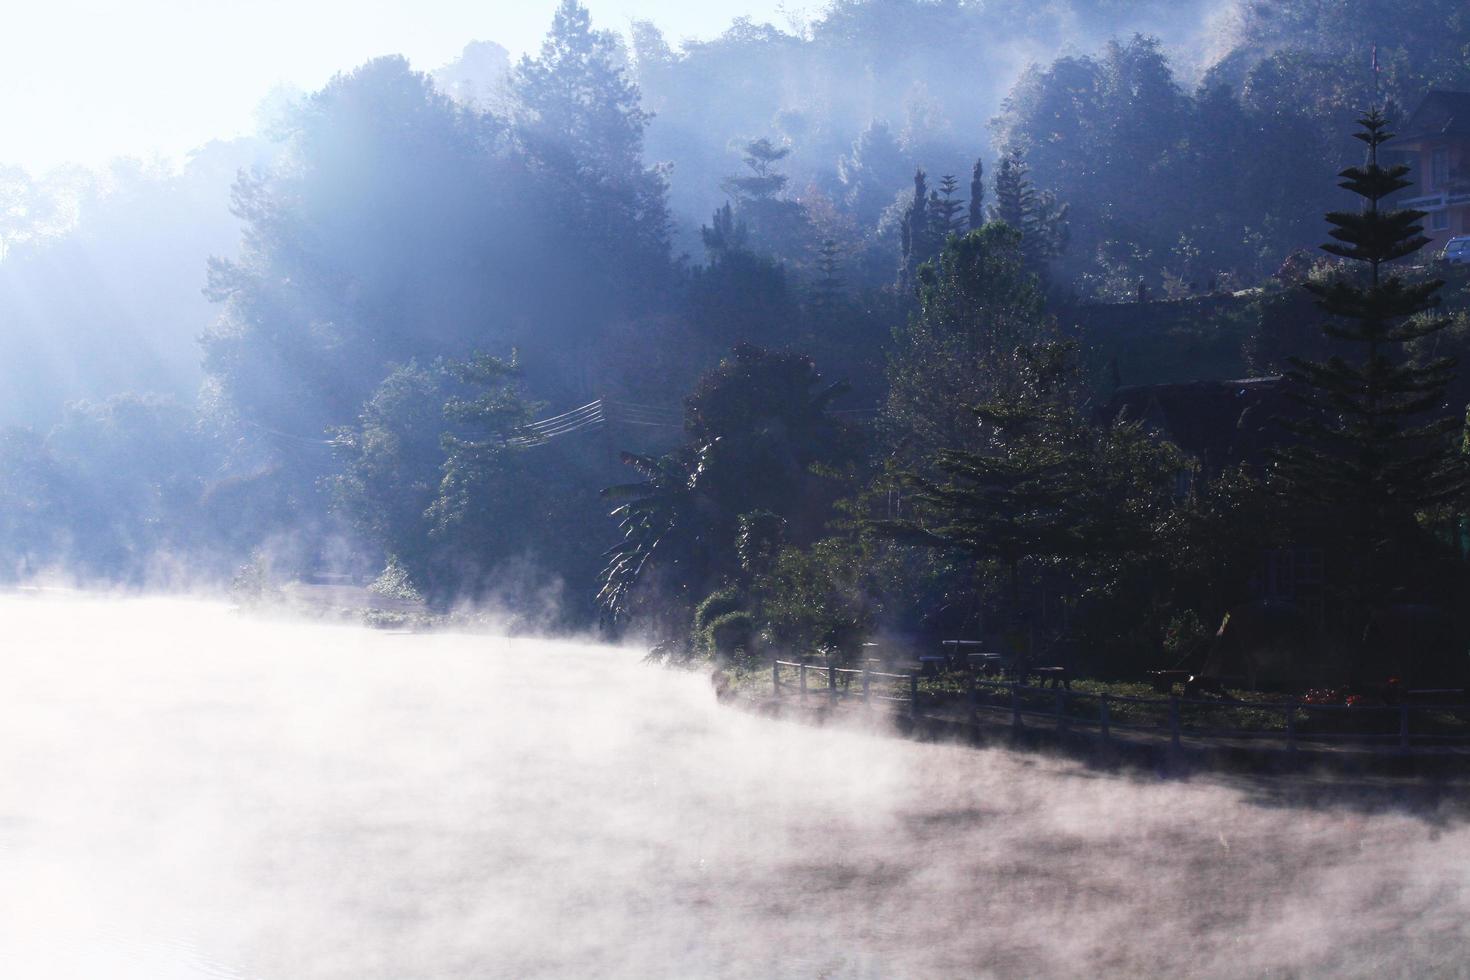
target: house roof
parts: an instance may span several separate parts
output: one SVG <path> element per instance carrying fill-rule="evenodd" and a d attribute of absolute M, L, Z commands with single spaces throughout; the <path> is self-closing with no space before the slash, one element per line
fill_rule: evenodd
<path fill-rule="evenodd" d="M 1388 145 L 1392 146 L 1433 137 L 1454 136 L 1470 137 L 1470 92 L 1443 90 L 1430 90 L 1407 119 L 1401 131 Z"/>

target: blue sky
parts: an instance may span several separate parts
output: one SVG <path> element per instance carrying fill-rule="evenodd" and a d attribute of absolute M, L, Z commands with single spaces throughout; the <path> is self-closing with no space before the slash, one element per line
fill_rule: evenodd
<path fill-rule="evenodd" d="M 0 164 L 19 164 L 37 172 L 69 162 L 92 166 L 119 155 L 177 157 L 208 140 L 250 131 L 258 103 L 276 85 L 312 90 L 334 74 L 380 54 L 403 53 L 420 69 L 431 70 L 453 59 L 469 40 L 494 40 L 517 53 L 536 48 L 549 23 L 557 0 L 185 0 L 19 0 L 0 34 Z M 652 19 L 671 39 L 714 36 L 741 14 L 785 27 L 788 11 L 817 13 L 822 0 L 585 0 L 598 26 L 625 31 L 631 19 Z"/>

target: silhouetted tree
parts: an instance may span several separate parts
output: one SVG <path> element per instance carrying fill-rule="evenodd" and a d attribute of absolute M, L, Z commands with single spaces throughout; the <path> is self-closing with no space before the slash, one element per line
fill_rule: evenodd
<path fill-rule="evenodd" d="M 983 160 L 977 158 L 973 167 L 970 188 L 970 197 L 968 203 L 967 214 L 968 230 L 973 231 L 978 230 L 985 222 L 983 201 L 985 194 Z"/>
<path fill-rule="evenodd" d="M 809 221 L 801 204 L 783 196 L 789 179 L 775 167 L 790 154 L 790 147 L 777 144 L 765 137 L 747 142 L 742 146 L 742 158 L 749 172 L 727 178 L 721 188 L 734 199 L 735 216 L 750 229 L 751 240 L 755 247 L 792 261 L 802 259 L 807 242 Z"/>
<path fill-rule="evenodd" d="M 870 228 L 876 224 L 885 208 L 890 204 L 907 179 L 907 159 L 886 121 L 872 120 L 854 143 L 850 154 L 842 157 L 838 163 L 838 176 L 845 190 L 844 201 L 861 225 Z"/>
<path fill-rule="evenodd" d="M 1029 267 L 1040 276 L 1045 276 L 1050 261 L 1064 251 L 1067 243 L 1067 206 L 1059 204 L 1051 192 L 1037 192 L 1031 185 L 1026 164 L 1018 152 L 1013 151 L 1003 157 L 995 179 L 996 202 L 991 208 L 991 219 L 1004 222 L 1022 234 L 1021 248 Z"/>
<path fill-rule="evenodd" d="M 1004 224 L 992 223 L 961 238 L 953 238 L 933 263 L 920 267 L 917 285 L 919 309 L 896 335 L 888 370 L 889 389 L 883 422 L 894 448 L 908 461 L 928 458 L 941 449 L 971 448 L 978 435 L 972 406 L 994 400 L 1013 380 L 1015 369 L 1011 359 L 1015 350 L 1047 340 L 1054 333 L 1036 277 L 1026 265 L 1020 233 Z"/>
<path fill-rule="evenodd" d="M 960 216 L 965 213 L 965 202 L 955 197 L 958 186 L 957 179 L 952 175 L 944 175 L 941 179 L 938 189 L 930 192 L 928 211 L 931 224 L 931 233 L 937 242 L 942 243 L 946 242 L 950 236 L 964 231 L 964 223 Z"/>
<path fill-rule="evenodd" d="M 577 229 L 591 246 L 579 255 L 601 279 L 600 284 L 625 301 L 647 306 L 652 292 L 668 281 L 669 227 L 666 177 L 661 169 L 644 165 L 643 138 L 650 115 L 642 109 L 639 88 L 626 76 L 616 34 L 592 29 L 589 12 L 576 0 L 561 0 L 537 58 L 525 56 L 513 71 L 510 87 L 516 101 L 514 134 L 544 185 L 540 199 L 555 211 L 558 226 Z"/>
<path fill-rule="evenodd" d="M 1342 187 L 1364 199 L 1363 210 L 1329 212 L 1333 240 L 1322 249 L 1366 266 L 1366 279 L 1347 276 L 1305 284 L 1329 318 L 1322 327 L 1340 351 L 1323 362 L 1293 358 L 1288 374 L 1312 414 L 1292 426 L 1304 441 L 1279 455 L 1277 473 L 1281 487 L 1298 506 L 1299 518 L 1347 560 L 1332 565 L 1346 599 L 1356 608 L 1385 601 L 1393 584 L 1402 584 L 1419 535 L 1415 515 L 1425 507 L 1463 496 L 1470 484 L 1463 461 L 1449 440 L 1461 421 L 1442 404 L 1455 364 L 1448 356 L 1415 361 L 1408 345 L 1446 329 L 1451 320 L 1435 313 L 1442 280 L 1412 280 L 1388 269 L 1391 263 L 1419 250 L 1429 241 L 1421 234 L 1424 212 L 1384 207 L 1384 199 L 1409 185 L 1406 166 L 1382 166 L 1378 161 L 1379 147 L 1390 138 L 1384 116 L 1375 108 L 1362 117 L 1357 137 L 1369 147 L 1367 163 L 1342 171 Z"/>

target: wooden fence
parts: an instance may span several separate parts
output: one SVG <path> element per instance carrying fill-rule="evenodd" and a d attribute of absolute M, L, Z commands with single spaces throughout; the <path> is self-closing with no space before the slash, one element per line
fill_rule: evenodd
<path fill-rule="evenodd" d="M 777 698 L 792 694 L 803 700 L 825 698 L 834 706 L 845 700 L 872 706 L 897 706 L 913 719 L 924 715 L 923 706 L 962 708 L 968 721 L 977 724 L 984 716 L 1008 722 L 1014 728 L 1045 726 L 1061 733 L 1094 737 L 1106 745 L 1121 734 L 1166 739 L 1171 748 L 1181 748 L 1185 741 L 1209 743 L 1261 743 L 1293 753 L 1300 747 L 1350 745 L 1407 754 L 1419 750 L 1470 745 L 1470 705 L 1413 703 L 1370 705 L 1315 704 L 1298 701 L 1243 701 L 1218 699 L 1148 698 L 1027 685 L 1021 682 L 984 679 L 972 672 L 964 675 L 963 698 L 921 690 L 919 672 L 894 673 L 777 660 L 772 663 L 772 690 Z M 957 720 L 951 712 L 933 716 Z"/>

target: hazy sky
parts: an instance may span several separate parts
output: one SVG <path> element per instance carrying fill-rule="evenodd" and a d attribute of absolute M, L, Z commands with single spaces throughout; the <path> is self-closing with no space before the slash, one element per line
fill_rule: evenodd
<path fill-rule="evenodd" d="M 37 172 L 69 161 L 93 165 L 115 155 L 178 155 L 210 139 L 250 130 L 258 102 L 278 83 L 313 90 L 336 72 L 382 54 L 403 53 L 418 68 L 429 71 L 455 58 L 469 40 L 495 40 L 516 54 L 536 47 L 549 25 L 557 0 L 107 0 L 17 0 L 0 35 L 0 164 L 20 164 Z M 651 19 L 671 38 L 716 36 L 738 15 L 785 26 L 785 10 L 820 9 L 820 0 L 585 0 L 597 26 L 625 31 L 631 19 Z"/>

